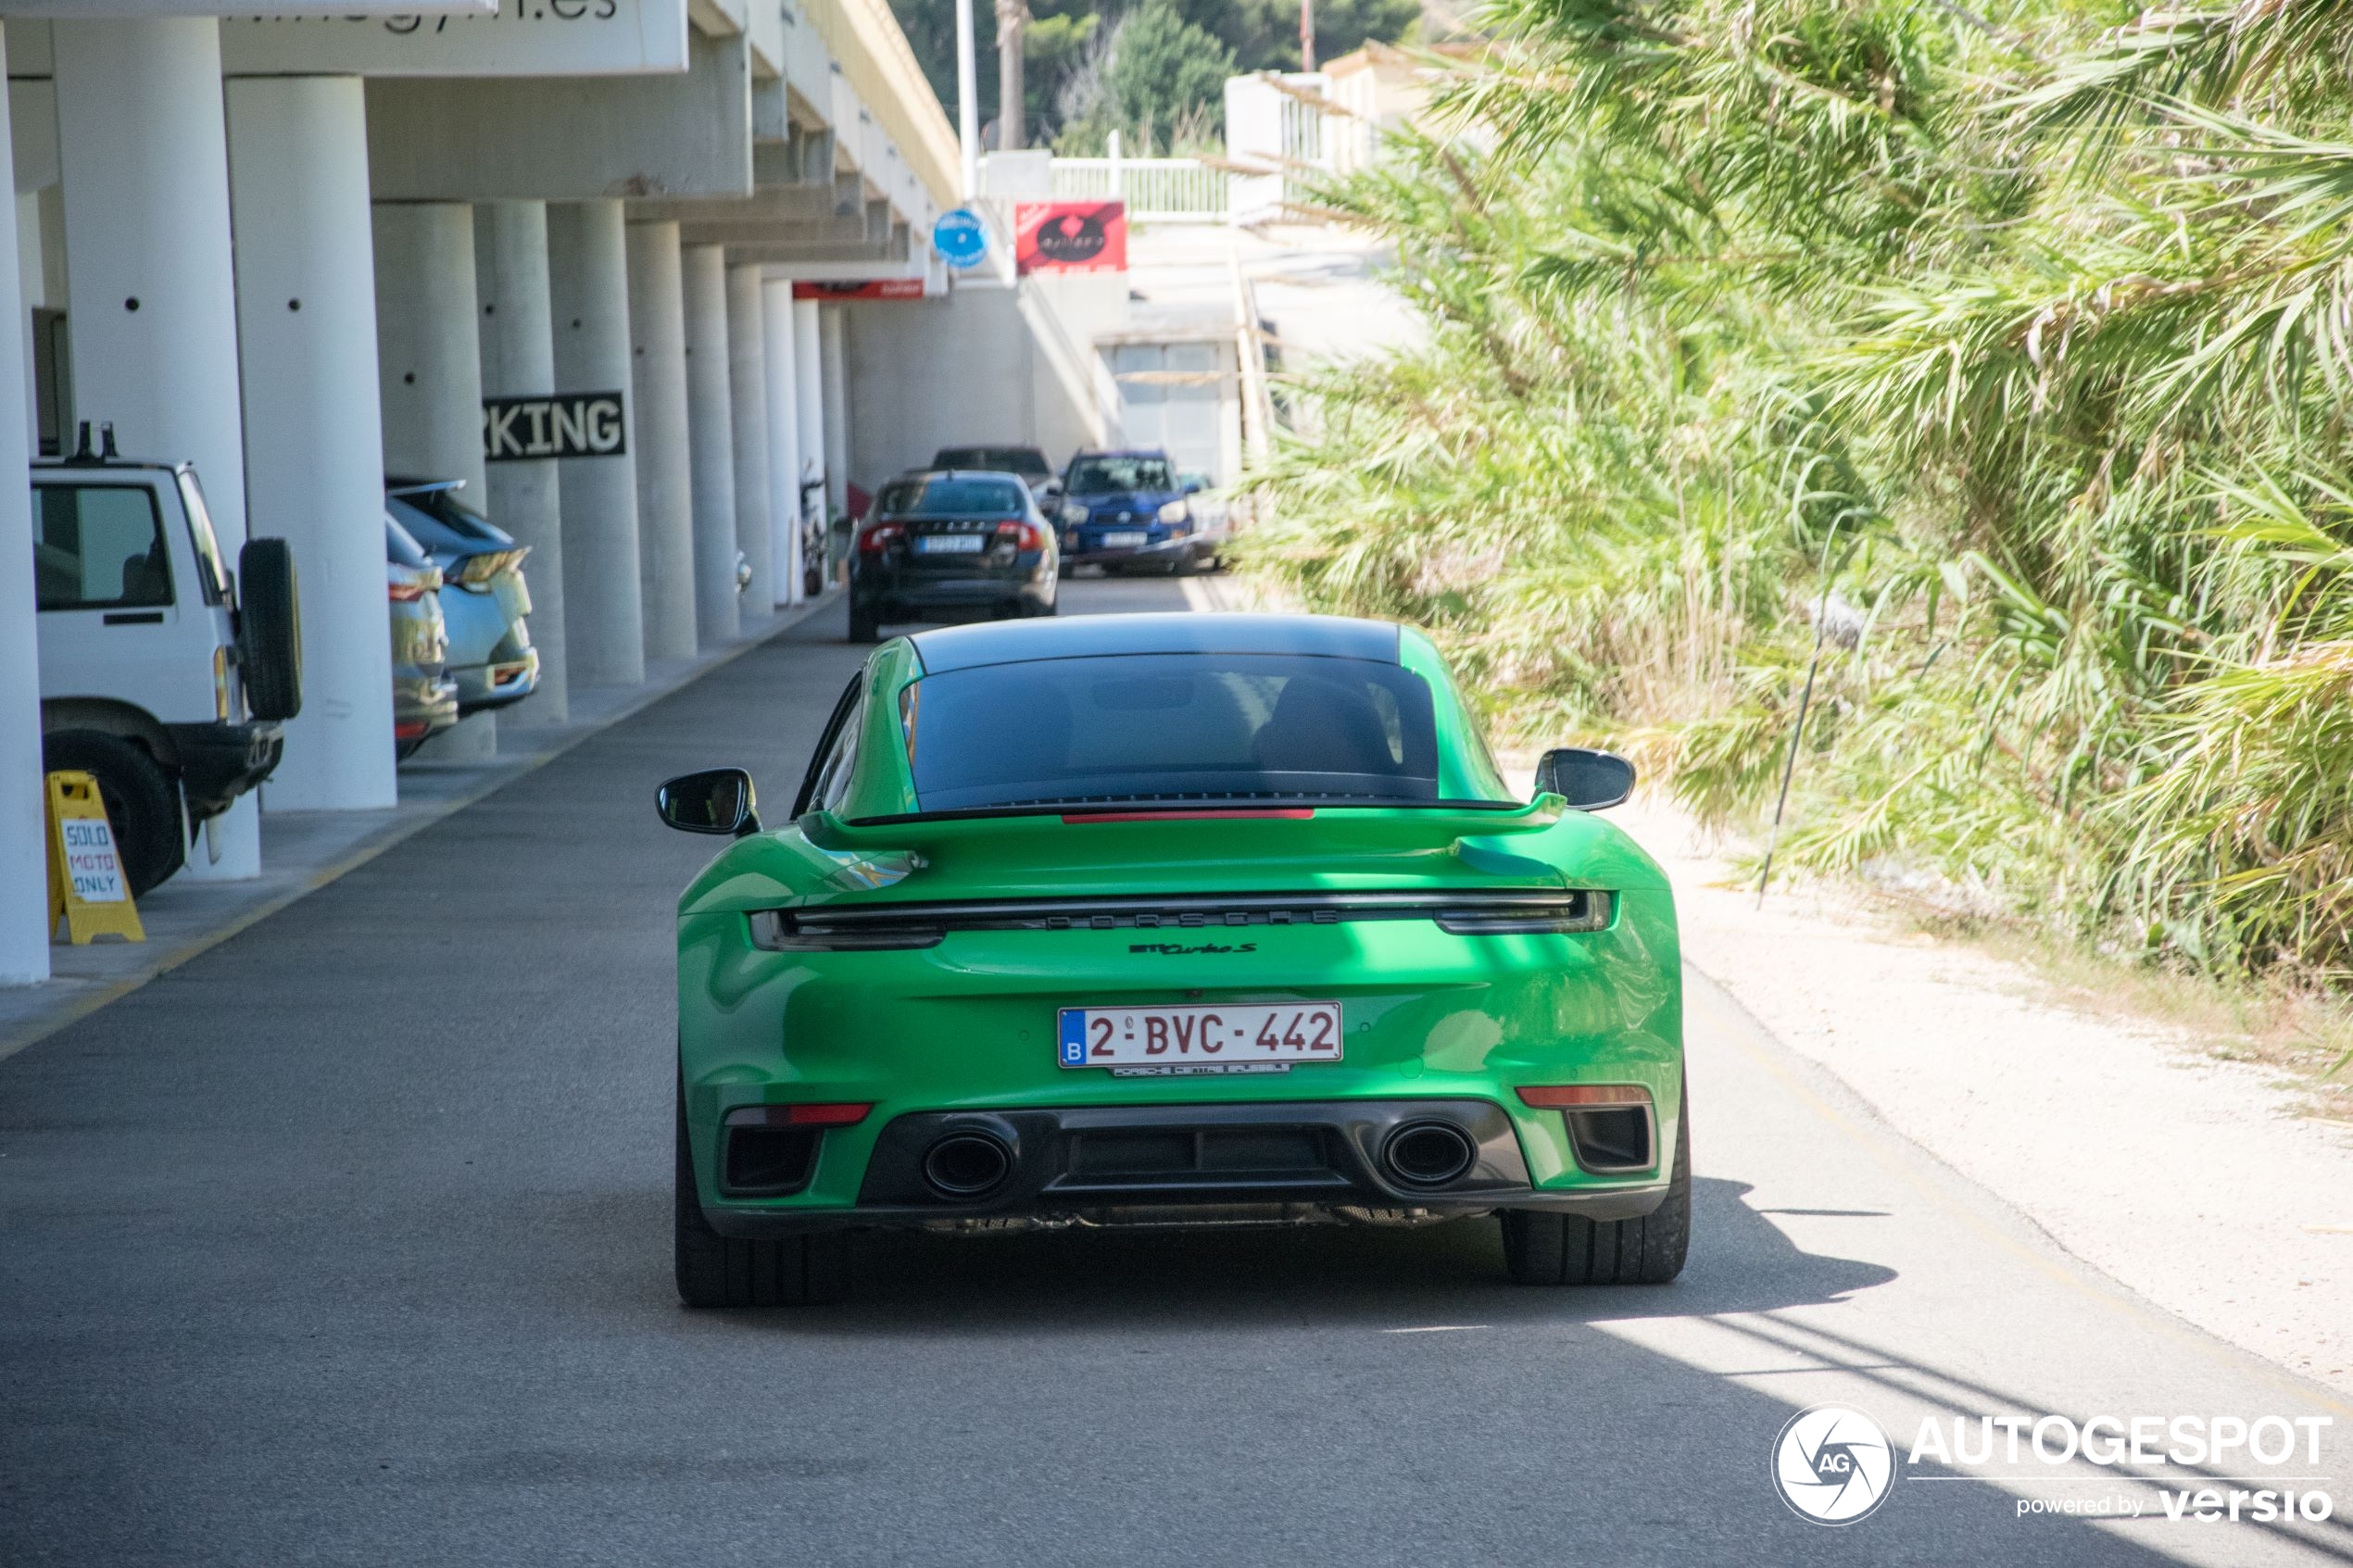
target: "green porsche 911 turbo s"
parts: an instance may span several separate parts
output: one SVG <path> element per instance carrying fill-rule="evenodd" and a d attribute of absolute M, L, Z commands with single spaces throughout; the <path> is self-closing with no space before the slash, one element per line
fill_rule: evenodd
<path fill-rule="evenodd" d="M 996 1231 L 1035 1226 L 1344 1223 L 1401 1225 L 1494 1213 L 1512 1275 L 1538 1284 L 1664 1283 L 1682 1268 L 1691 1203 L 1678 931 L 1668 884 L 1652 859 L 1592 811 L 1625 799 L 1634 771 L 1606 752 L 1548 752 L 1533 802 L 1512 797 L 1434 646 L 1397 625 L 1313 616 L 1133 615 L 962 626 L 896 638 L 877 647 L 841 696 L 783 826 L 762 828 L 748 774 L 724 768 L 669 780 L 658 804 L 671 826 L 735 837 L 680 897 L 676 1283 L 690 1306 L 789 1305 L 839 1298 L 851 1231 L 881 1227 Z"/>

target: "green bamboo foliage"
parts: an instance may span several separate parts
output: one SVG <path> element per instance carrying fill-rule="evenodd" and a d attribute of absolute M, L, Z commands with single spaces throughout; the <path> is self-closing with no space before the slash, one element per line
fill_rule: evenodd
<path fill-rule="evenodd" d="M 2278 5 L 2104 19 L 2044 0 L 1992 13 L 1905 0 L 1502 0 L 1490 57 L 1459 69 L 1441 94 L 1453 130 L 1393 144 L 1388 165 L 1324 192 L 1326 205 L 1394 246 L 1396 285 L 1428 324 L 1426 347 L 1298 381 L 1302 430 L 1254 480 L 1273 504 L 1252 560 L 1315 605 L 1420 621 L 1451 643 L 1507 730 L 1532 739 L 1580 734 L 1639 750 L 1703 816 L 1737 822 L 1768 806 L 1824 604 L 1825 677 L 1806 737 L 1790 854 L 1819 871 L 1906 878 L 2159 961 L 2344 982 L 2353 968 L 2353 487 L 2346 457 L 2353 336 L 2353 5 Z"/>

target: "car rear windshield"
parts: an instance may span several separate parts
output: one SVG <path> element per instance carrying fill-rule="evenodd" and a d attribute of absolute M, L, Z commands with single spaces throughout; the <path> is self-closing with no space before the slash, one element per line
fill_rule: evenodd
<path fill-rule="evenodd" d="M 1070 493 L 1083 495 L 1136 491 L 1164 492 L 1175 490 L 1171 467 L 1165 458 L 1154 457 L 1109 456 L 1083 458 L 1074 461 L 1066 486 Z"/>
<path fill-rule="evenodd" d="M 980 478 L 905 480 L 885 486 L 878 503 L 878 515 L 901 518 L 988 516 L 1018 517 L 1025 512 L 1025 493 L 1016 483 L 1007 481 Z"/>
<path fill-rule="evenodd" d="M 924 676 L 902 694 L 901 714 L 919 809 L 925 813 L 1034 806 L 1296 801 L 1380 805 L 1427 803 L 1438 800 L 1438 753 L 1432 694 L 1421 676 L 1395 665 L 1362 659 L 1290 655 L 1182 653 L 1088 657 L 975 667 Z"/>
<path fill-rule="evenodd" d="M 1027 477 L 1051 477 L 1052 470 L 1040 452 L 1030 448 L 982 446 L 943 449 L 937 454 L 932 466 L 937 469 L 978 470 L 1011 472 Z"/>

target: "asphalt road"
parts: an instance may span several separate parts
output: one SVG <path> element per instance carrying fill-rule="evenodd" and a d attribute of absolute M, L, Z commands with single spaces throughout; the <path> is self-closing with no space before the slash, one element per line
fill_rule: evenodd
<path fill-rule="evenodd" d="M 2303 1476 L 2353 1508 L 2353 1409 L 2130 1298 L 1901 1137 L 1693 976 L 1690 1043 L 1698 1182 L 1693 1256 L 1679 1284 L 1651 1290 L 1537 1291 L 1506 1283 L 1491 1227 L 871 1239 L 848 1305 L 799 1313 L 693 1314 L 674 1303 L 668 1245 L 673 1054 L 671 902 L 707 848 L 656 824 L 652 784 L 699 765 L 749 764 L 773 806 L 787 799 L 827 707 L 857 662 L 835 611 L 724 667 L 167 976 L 0 1065 L 0 1564 L 177 1564 L 1456 1563 L 2353 1562 L 2347 1526 L 2166 1522 L 2154 1486 L 2080 1464 L 1908 1465 L 1874 1515 L 1837 1530 L 1802 1521 L 1775 1492 L 1768 1456 L 1800 1407 L 1845 1402 L 1879 1419 L 1905 1448 L 1923 1415 L 2328 1416 L 2322 1463 L 2140 1467 L 2168 1487 L 2258 1474 Z M 1078 583 L 1070 608 L 1176 606 L 1170 585 Z M 2142 1499 L 2136 1524 L 2017 1512 L 2021 1501 Z"/>

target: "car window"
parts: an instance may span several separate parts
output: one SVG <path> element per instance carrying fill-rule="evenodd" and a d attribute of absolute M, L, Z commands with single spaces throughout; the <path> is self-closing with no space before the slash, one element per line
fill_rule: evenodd
<path fill-rule="evenodd" d="M 385 520 L 387 562 L 414 571 L 422 571 L 434 564 L 431 557 L 397 518 L 388 511 Z"/>
<path fill-rule="evenodd" d="M 207 604 L 219 605 L 226 602 L 229 585 L 228 572 L 218 545 L 208 505 L 195 473 L 183 468 L 176 473 L 179 492 L 187 518 L 192 543 L 202 571 L 199 587 Z"/>
<path fill-rule="evenodd" d="M 1073 462 L 1066 488 L 1073 494 L 1099 494 L 1129 491 L 1171 491 L 1175 489 L 1170 465 L 1164 457 L 1102 456 L 1078 458 Z"/>
<path fill-rule="evenodd" d="M 1052 470 L 1040 452 L 1031 448 L 982 446 L 943 449 L 936 455 L 932 466 L 937 469 L 977 470 L 1010 472 L 1027 477 L 1050 478 Z"/>
<path fill-rule="evenodd" d="M 862 695 L 844 718 L 817 780 L 813 797 L 813 805 L 820 809 L 833 810 L 847 796 L 855 769 L 859 736 L 864 720 L 864 705 Z"/>
<path fill-rule="evenodd" d="M 173 604 L 173 586 L 160 510 L 147 486 L 113 483 L 41 483 L 34 486 L 38 503 L 38 525 L 34 543 L 37 606 L 40 610 L 156 608 Z"/>
<path fill-rule="evenodd" d="M 942 671 L 915 682 L 903 703 L 911 771 L 922 811 L 957 810 L 1032 804 L 1268 798 L 1403 804 L 1439 799 L 1435 715 L 1429 685 L 1414 671 L 1375 660 L 1283 655 L 1182 653 L 1047 659 Z"/>
<path fill-rule="evenodd" d="M 1026 510 L 1026 494 L 1015 482 L 988 478 L 928 479 L 896 481 L 884 488 L 878 503 L 878 515 L 895 517 L 1021 516 Z"/>

